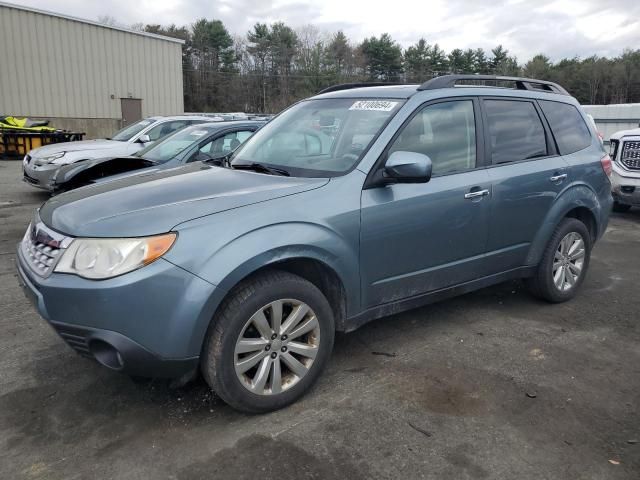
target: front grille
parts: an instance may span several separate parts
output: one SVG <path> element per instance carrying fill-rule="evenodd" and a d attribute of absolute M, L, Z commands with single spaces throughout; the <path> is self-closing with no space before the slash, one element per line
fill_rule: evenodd
<path fill-rule="evenodd" d="M 35 221 L 29 227 L 21 243 L 22 254 L 27 264 L 33 272 L 42 277 L 48 277 L 53 271 L 68 243 L 71 239 L 49 229 L 41 221 Z"/>
<path fill-rule="evenodd" d="M 626 141 L 623 145 L 621 156 L 621 163 L 627 168 L 633 170 L 640 170 L 640 141 Z"/>
<path fill-rule="evenodd" d="M 39 180 L 36 179 L 30 176 L 25 172 L 24 173 L 24 180 L 29 183 L 32 184 L 37 185 L 40 183 Z"/>
<path fill-rule="evenodd" d="M 60 255 L 60 249 L 54 248 L 44 244 L 35 242 L 30 238 L 26 238 L 23 242 L 23 252 L 27 261 L 34 272 L 44 277 L 48 276 L 55 266 Z"/>
<path fill-rule="evenodd" d="M 82 356 L 89 358 L 94 358 L 90 350 L 85 332 L 81 329 L 77 329 L 66 326 L 62 326 L 59 324 L 53 324 L 54 329 L 65 342 L 78 353 Z"/>

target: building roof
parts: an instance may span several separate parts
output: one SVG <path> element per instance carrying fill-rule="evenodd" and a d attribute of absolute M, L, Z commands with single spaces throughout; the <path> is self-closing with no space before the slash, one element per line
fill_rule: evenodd
<path fill-rule="evenodd" d="M 184 40 L 166 36 L 140 31 L 121 26 L 108 25 L 95 21 L 80 18 L 72 16 L 49 11 L 0 1 L 0 7 L 12 8 L 13 9 L 50 16 L 81 23 L 100 27 L 124 32 L 176 43 L 185 44 Z"/>

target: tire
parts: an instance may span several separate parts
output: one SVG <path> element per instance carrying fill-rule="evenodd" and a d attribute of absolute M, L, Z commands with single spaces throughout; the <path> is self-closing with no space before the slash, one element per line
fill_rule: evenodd
<path fill-rule="evenodd" d="M 587 274 L 590 259 L 591 247 L 591 236 L 586 226 L 580 220 L 573 218 L 565 218 L 556 228 L 547 245 L 533 277 L 527 280 L 527 284 L 532 294 L 549 302 L 554 303 L 564 302 L 574 297 Z M 565 248 L 560 244 L 566 239 L 571 242 L 581 240 L 583 247 L 583 253 L 579 273 L 576 274 L 578 263 L 578 254 L 580 249 L 576 248 L 571 256 L 576 257 L 576 260 L 571 260 L 568 253 L 564 254 L 561 249 Z M 566 273 L 564 279 L 558 270 L 563 268 Z M 569 252 L 574 243 L 567 243 Z M 558 280 L 562 286 L 558 286 Z M 569 280 L 573 279 L 573 283 Z"/>
<path fill-rule="evenodd" d="M 201 370 L 209 386 L 227 403 L 235 409 L 249 413 L 264 413 L 282 408 L 296 401 L 315 383 L 328 361 L 333 345 L 335 330 L 333 312 L 327 300 L 319 289 L 310 282 L 298 276 L 283 271 L 267 271 L 240 283 L 223 302 L 213 320 L 206 337 L 202 353 Z M 277 338 L 273 338 L 273 322 L 275 317 L 282 318 Z M 257 358 L 259 362 L 243 373 L 236 373 L 237 369 L 241 370 Z M 302 334 L 307 329 L 312 329 Z"/>
<path fill-rule="evenodd" d="M 627 212 L 631 209 L 631 205 L 626 204 L 622 204 L 614 200 L 613 209 L 614 212 L 623 213 Z"/>

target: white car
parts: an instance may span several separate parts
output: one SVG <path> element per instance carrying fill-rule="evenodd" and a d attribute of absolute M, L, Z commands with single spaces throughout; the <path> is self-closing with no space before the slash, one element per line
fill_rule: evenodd
<path fill-rule="evenodd" d="M 161 138 L 187 126 L 195 124 L 223 120 L 202 116 L 149 117 L 128 126 L 119 131 L 111 138 L 51 144 L 31 150 L 23 159 L 23 180 L 31 185 L 53 192 L 56 172 L 63 166 L 82 161 L 127 156 L 131 155 Z"/>
<path fill-rule="evenodd" d="M 614 211 L 621 212 L 627 211 L 633 206 L 640 206 L 640 128 L 635 129 L 620 131 L 613 134 L 610 139 L 610 156 L 613 161 L 613 171 L 611 176 L 612 192 L 614 199 Z"/>

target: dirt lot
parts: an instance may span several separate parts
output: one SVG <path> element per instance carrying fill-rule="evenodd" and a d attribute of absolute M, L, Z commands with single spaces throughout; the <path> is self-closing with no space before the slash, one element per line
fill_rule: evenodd
<path fill-rule="evenodd" d="M 640 380 L 640 294 L 640 210 L 613 217 L 604 240 L 595 249 L 588 279 L 574 302 L 552 306 L 533 299 L 517 281 L 375 322 L 353 333 L 338 337 L 330 366 L 316 388 L 293 407 L 269 415 L 247 416 L 231 410 L 212 394 L 201 380 L 177 391 L 161 380 L 136 383 L 76 355 L 57 337 L 24 298 L 14 273 L 14 248 L 27 226 L 32 210 L 48 197 L 20 182 L 20 162 L 0 161 L 0 478 L 73 479 L 77 478 L 256 479 L 392 478 L 467 479 L 640 479 Z"/>

